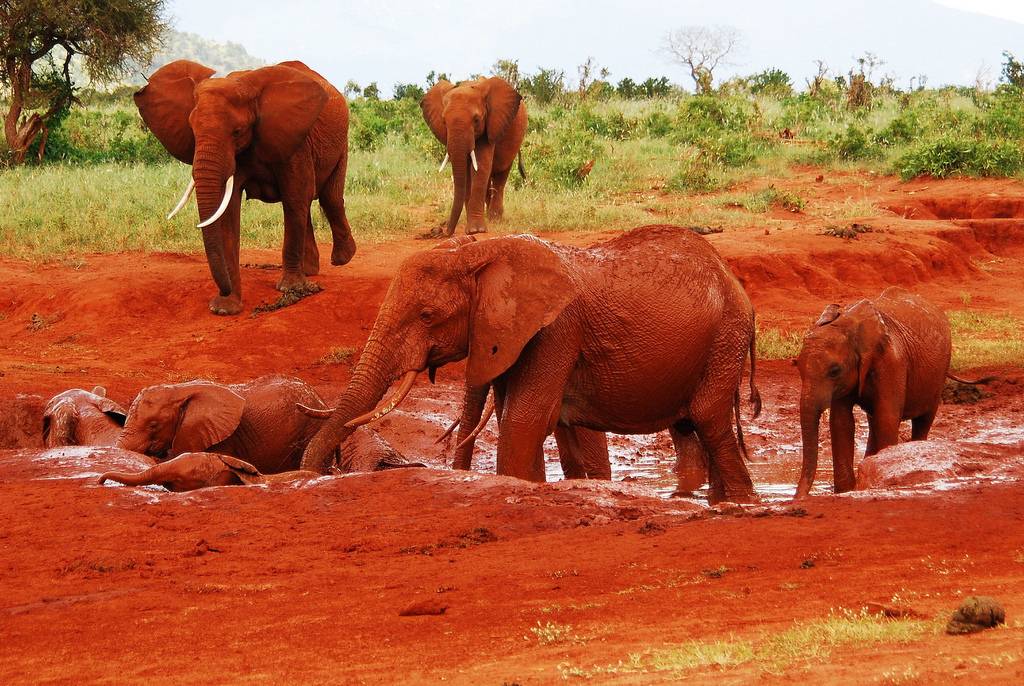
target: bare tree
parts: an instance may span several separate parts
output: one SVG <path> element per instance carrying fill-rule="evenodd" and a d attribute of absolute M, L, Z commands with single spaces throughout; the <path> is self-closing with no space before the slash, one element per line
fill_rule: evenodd
<path fill-rule="evenodd" d="M 709 93 L 712 89 L 714 72 L 719 66 L 727 64 L 727 58 L 738 50 L 742 42 L 742 35 L 737 29 L 727 26 L 699 26 L 695 25 L 682 27 L 664 34 L 663 52 L 673 61 L 689 69 L 697 94 Z"/>

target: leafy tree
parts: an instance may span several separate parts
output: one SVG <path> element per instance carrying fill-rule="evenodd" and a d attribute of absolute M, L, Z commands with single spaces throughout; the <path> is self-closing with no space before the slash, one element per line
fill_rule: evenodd
<path fill-rule="evenodd" d="M 741 42 L 741 34 L 736 28 L 725 26 L 686 26 L 664 34 L 663 51 L 673 61 L 687 68 L 694 82 L 697 94 L 706 94 L 712 92 L 714 72 L 718 67 L 726 63 L 727 58 L 739 49 Z"/>
<path fill-rule="evenodd" d="M 439 73 L 433 70 L 431 70 L 426 77 L 426 82 L 429 88 L 435 85 L 438 81 L 445 80 L 451 80 L 446 73 Z"/>
<path fill-rule="evenodd" d="M 552 69 L 540 68 L 537 74 L 522 79 L 520 89 L 531 96 L 541 104 L 547 104 L 564 94 L 565 90 L 564 80 L 565 76 L 564 71 Z"/>
<path fill-rule="evenodd" d="M 642 92 L 637 83 L 633 79 L 626 77 L 621 79 L 616 86 L 616 91 L 619 96 L 626 99 L 639 99 Z"/>
<path fill-rule="evenodd" d="M 1017 60 L 1013 54 L 1008 51 L 1003 52 L 1004 61 L 1002 67 L 1002 80 L 1014 87 L 1019 88 L 1024 88 L 1024 63 Z"/>
<path fill-rule="evenodd" d="M 602 91 L 607 91 L 608 85 L 606 79 L 610 75 L 610 71 L 606 68 L 599 66 L 593 57 L 588 57 L 586 62 L 577 67 L 578 77 L 578 95 L 581 100 L 585 99 L 589 96 L 601 97 Z"/>
<path fill-rule="evenodd" d="M 364 88 L 362 92 L 362 96 L 370 100 L 379 100 L 379 88 L 378 84 L 374 81 Z"/>
<path fill-rule="evenodd" d="M 755 94 L 763 94 L 778 98 L 790 96 L 793 92 L 792 80 L 786 72 L 776 68 L 771 68 L 750 76 L 748 80 L 751 92 Z"/>
<path fill-rule="evenodd" d="M 345 97 L 349 99 L 360 96 L 363 90 L 359 83 L 351 79 L 346 82 L 342 91 Z"/>
<path fill-rule="evenodd" d="M 420 86 L 416 84 L 405 84 L 399 83 L 394 85 L 393 94 L 393 100 L 411 99 L 418 101 L 424 97 L 425 93 L 424 89 Z"/>
<path fill-rule="evenodd" d="M 645 80 L 640 86 L 642 94 L 647 98 L 664 97 L 669 96 L 672 91 L 672 87 L 667 77 L 662 76 L 657 78 L 650 77 Z"/>
<path fill-rule="evenodd" d="M 42 133 L 44 137 L 51 124 L 64 116 L 75 101 L 75 84 L 71 71 L 71 61 L 77 55 L 84 57 L 84 67 L 90 78 L 98 82 L 110 81 L 124 74 L 132 60 L 146 64 L 158 46 L 166 26 L 164 19 L 165 0 L 4 0 L 0 5 L 0 57 L 3 61 L 0 82 L 9 93 L 10 100 L 4 123 L 4 134 L 14 162 L 22 164 L 30 147 Z"/>

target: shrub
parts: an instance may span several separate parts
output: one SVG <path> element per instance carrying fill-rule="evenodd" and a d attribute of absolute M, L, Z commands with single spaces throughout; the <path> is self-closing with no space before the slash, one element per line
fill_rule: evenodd
<path fill-rule="evenodd" d="M 876 159 L 882 156 L 882 151 L 874 137 L 871 129 L 862 129 L 850 123 L 845 131 L 830 138 L 827 143 L 827 149 L 841 159 L 848 160 L 855 160 Z"/>
<path fill-rule="evenodd" d="M 701 159 L 685 161 L 677 171 L 666 183 L 665 188 L 670 191 L 688 193 L 708 193 L 722 189 L 727 185 L 723 179 L 720 170 Z"/>
<path fill-rule="evenodd" d="M 748 78 L 750 92 L 756 95 L 762 94 L 770 97 L 777 98 L 787 97 L 793 94 L 792 80 L 786 72 L 776 68 L 771 68 L 753 75 Z"/>
<path fill-rule="evenodd" d="M 983 140 L 956 134 L 946 134 L 939 138 L 922 142 L 913 146 L 896 161 L 894 167 L 904 180 L 926 174 L 939 178 L 958 175 L 973 176 L 1011 176 L 1024 169 L 1024 155 L 1018 142 Z"/>

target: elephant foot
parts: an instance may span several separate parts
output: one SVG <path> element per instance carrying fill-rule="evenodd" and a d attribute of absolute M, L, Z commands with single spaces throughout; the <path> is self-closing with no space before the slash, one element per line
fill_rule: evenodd
<path fill-rule="evenodd" d="M 473 228 L 467 228 L 466 235 L 473 235 L 482 233 L 486 233 L 487 231 L 486 227 L 477 227 Z"/>
<path fill-rule="evenodd" d="M 305 289 L 309 283 L 301 272 L 292 272 L 286 271 L 276 285 L 277 290 L 284 292 L 295 290 Z"/>
<path fill-rule="evenodd" d="M 332 249 L 331 264 L 337 266 L 347 264 L 352 258 L 356 252 L 356 244 L 351 234 L 348 234 L 345 240 L 339 244 L 336 240 Z"/>
<path fill-rule="evenodd" d="M 210 311 L 214 314 L 223 316 L 239 314 L 242 310 L 242 306 L 240 297 L 234 294 L 227 296 L 217 296 L 211 299 L 209 306 Z"/>
<path fill-rule="evenodd" d="M 723 496 L 709 494 L 708 501 L 710 505 L 715 505 L 722 502 L 728 502 L 746 505 L 755 505 L 763 503 L 761 499 L 755 492 L 748 492 L 744 493 L 727 494 Z"/>
<path fill-rule="evenodd" d="M 452 236 L 455 231 L 449 232 L 447 230 L 446 225 L 440 225 L 418 235 L 417 238 L 424 240 L 446 238 Z"/>
<path fill-rule="evenodd" d="M 302 268 L 302 271 L 305 276 L 314 276 L 319 274 L 320 269 L 319 258 L 318 255 L 312 258 L 304 257 Z"/>

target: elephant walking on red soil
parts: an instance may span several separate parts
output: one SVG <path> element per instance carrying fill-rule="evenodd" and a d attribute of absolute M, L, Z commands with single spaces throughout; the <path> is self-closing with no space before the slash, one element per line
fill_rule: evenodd
<path fill-rule="evenodd" d="M 237 314 L 242 308 L 239 255 L 240 211 L 243 190 L 247 198 L 282 204 L 284 213 L 283 274 L 277 286 L 282 290 L 304 286 L 306 276 L 319 273 L 319 258 L 310 211 L 311 202 L 318 198 L 333 234 L 332 264 L 341 265 L 351 260 L 356 248 L 345 212 L 344 191 L 348 152 L 348 106 L 342 94 L 315 71 L 295 60 L 253 70 L 235 71 L 221 78 L 212 78 L 215 70 L 187 60 L 177 60 L 158 69 L 134 98 L 144 122 L 173 157 L 193 166 L 192 179 L 168 219 L 181 209 L 195 190 L 207 262 L 219 292 L 209 303 L 210 310 L 219 315 Z"/>
<path fill-rule="evenodd" d="M 733 430 L 734 403 L 745 361 L 754 344 L 754 311 L 741 285 L 709 242 L 683 227 L 649 226 L 586 250 L 556 245 L 525 235 L 467 243 L 448 250 L 428 250 L 406 259 L 392 283 L 353 375 L 333 414 L 306 449 L 301 468 L 324 472 L 332 450 L 358 427 L 390 412 L 409 392 L 417 374 L 467 357 L 467 385 L 478 388 L 495 383 L 502 399 L 497 460 L 497 473 L 540 481 L 545 480 L 542 443 L 558 425 L 625 434 L 657 432 L 669 428 L 682 441 L 698 443 L 709 454 L 710 500 L 750 501 L 756 497 Z M 378 407 L 392 381 L 403 379 L 394 395 Z"/>
<path fill-rule="evenodd" d="M 807 496 L 813 483 L 817 466 L 820 417 L 826 408 L 829 413 L 835 493 L 847 492 L 855 487 L 854 460 L 855 438 L 854 406 L 859 406 L 867 413 L 869 429 L 866 457 L 898 443 L 900 421 L 912 421 L 912 440 L 926 440 L 939 407 L 944 384 L 948 374 L 951 355 L 950 327 L 945 313 L 930 302 L 899 287 L 889 287 L 878 298 L 863 300 L 844 308 L 836 304 L 828 305 L 805 338 L 797 362 L 802 382 L 800 401 L 803 461 L 796 497 Z"/>

